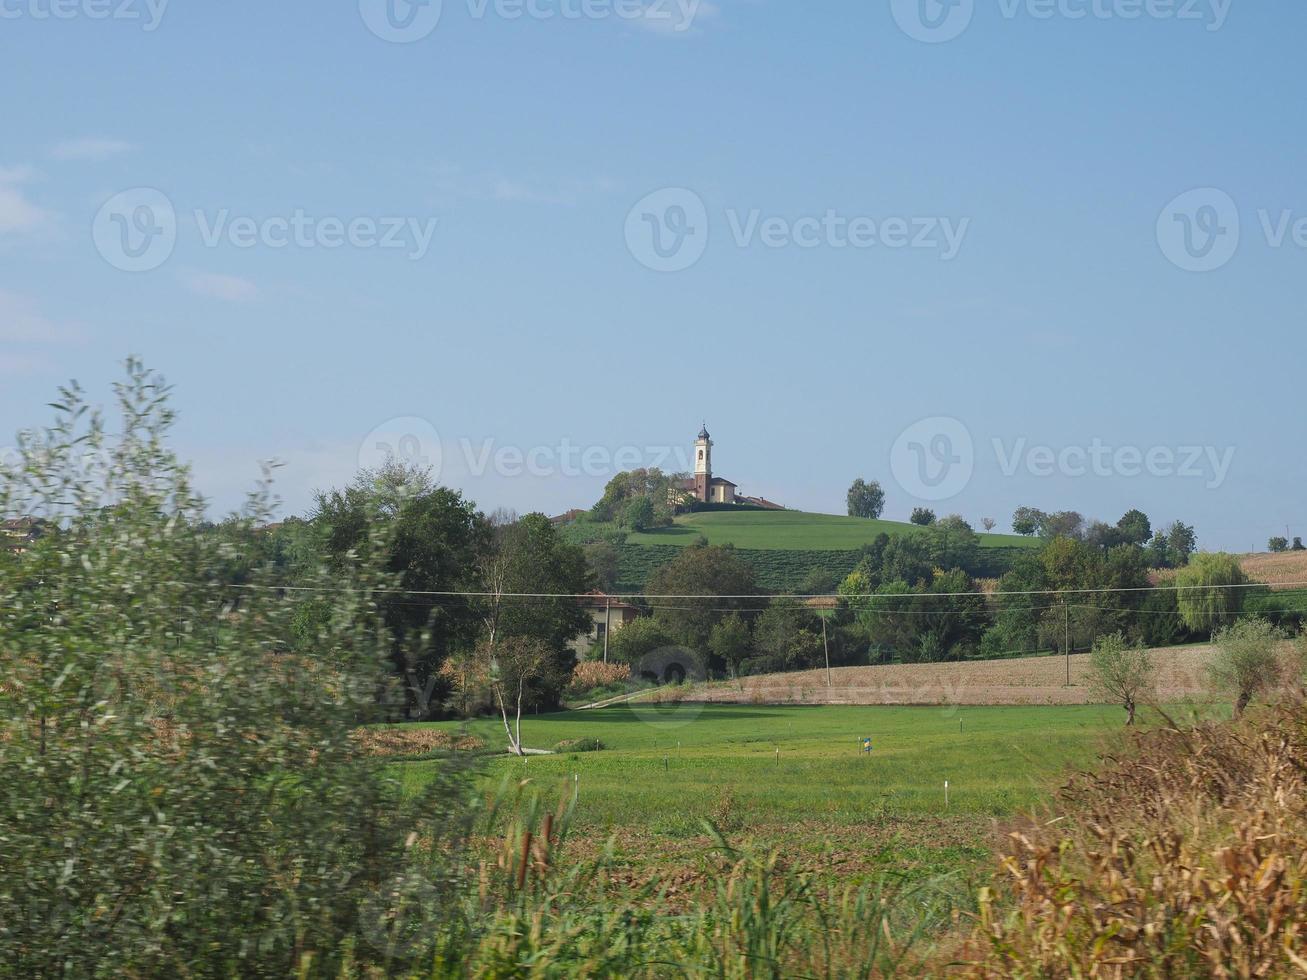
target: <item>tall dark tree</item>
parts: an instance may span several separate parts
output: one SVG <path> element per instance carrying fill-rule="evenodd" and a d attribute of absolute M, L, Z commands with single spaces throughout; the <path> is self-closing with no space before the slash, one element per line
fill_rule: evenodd
<path fill-rule="evenodd" d="M 646 591 L 650 596 L 655 615 L 677 641 L 701 656 L 708 652 L 713 626 L 732 612 L 743 612 L 757 605 L 757 599 L 741 598 L 756 595 L 758 591 L 753 570 L 730 546 L 697 546 L 684 547 L 675 559 L 659 568 L 649 580 Z M 659 596 L 678 597 L 660 601 Z"/>
<path fill-rule="evenodd" d="M 312 521 L 321 531 L 326 552 L 332 561 L 344 564 L 352 553 L 370 556 L 379 523 L 390 525 L 386 555 L 374 556 L 385 570 L 398 575 L 401 592 L 378 595 L 377 602 L 393 638 L 392 658 L 397 672 L 403 679 L 410 717 L 428 717 L 443 698 L 437 669 L 454 650 L 474 644 L 481 618 L 472 598 L 464 596 L 435 596 L 427 593 L 479 591 L 478 558 L 489 542 L 490 528 L 472 503 L 455 490 L 434 485 L 426 472 L 392 464 L 375 471 L 363 471 L 348 488 L 319 494 Z"/>
<path fill-rule="evenodd" d="M 1131 509 L 1124 514 L 1117 524 L 1117 528 L 1121 534 L 1121 543 L 1134 545 L 1142 547 L 1147 544 L 1152 535 L 1151 523 L 1147 515 L 1137 509 Z"/>

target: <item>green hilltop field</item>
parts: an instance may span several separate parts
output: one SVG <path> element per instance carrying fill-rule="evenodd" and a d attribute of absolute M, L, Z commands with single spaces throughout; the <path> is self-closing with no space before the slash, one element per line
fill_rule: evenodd
<path fill-rule="evenodd" d="M 862 547 L 871 543 L 882 533 L 894 536 L 924 534 L 926 529 L 907 523 L 792 511 L 740 510 L 704 511 L 678 517 L 672 527 L 628 534 L 620 550 L 620 589 L 625 592 L 641 592 L 652 573 L 661 565 L 674 559 L 680 550 L 704 537 L 712 545 L 732 545 L 754 569 L 760 587 L 774 592 L 796 591 L 813 571 L 823 571 L 843 578 L 857 566 Z M 996 577 L 1004 573 L 1022 550 L 1039 546 L 1038 540 L 1012 535 L 980 533 L 979 575 Z M 612 525 L 581 522 L 564 531 L 570 539 L 582 544 L 617 529 Z"/>
<path fill-rule="evenodd" d="M 880 534 L 903 535 L 924 533 L 925 529 L 914 524 L 794 511 L 770 511 L 743 510 L 699 512 L 679 517 L 673 527 L 629 534 L 628 543 L 649 546 L 690 544 L 703 535 L 711 545 L 732 545 L 740 549 L 796 551 L 856 551 L 875 540 Z M 1028 548 L 1039 544 L 1036 540 L 1015 535 L 980 534 L 982 548 Z"/>

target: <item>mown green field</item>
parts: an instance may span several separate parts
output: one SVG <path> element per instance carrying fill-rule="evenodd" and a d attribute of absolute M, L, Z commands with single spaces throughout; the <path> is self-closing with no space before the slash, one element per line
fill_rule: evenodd
<path fill-rule="evenodd" d="M 487 760 L 484 778 L 488 788 L 509 779 L 529 779 L 546 794 L 577 793 L 576 828 L 594 844 L 613 837 L 624 857 L 637 867 L 677 867 L 691 862 L 706 819 L 734 836 L 785 849 L 824 867 L 823 853 L 835 847 L 854 876 L 890 869 L 910 874 L 973 870 L 989 861 L 994 841 L 994 819 L 1010 818 L 1047 800 L 1075 767 L 1087 766 L 1120 731 L 1120 713 L 1105 707 L 776 707 L 683 705 L 624 707 L 526 717 L 522 727 L 528 747 L 549 748 L 565 738 L 599 738 L 608 748 L 600 752 Z M 505 744 L 501 724 L 481 719 L 465 727 L 492 746 Z M 400 762 L 405 785 L 415 788 L 427 779 L 435 762 Z M 860 751 L 863 736 L 873 738 L 873 752 Z M 434 726 L 457 731 L 459 723 L 442 723 Z M 950 782 L 947 807 L 943 781 Z"/>
<path fill-rule="evenodd" d="M 824 571 L 841 580 L 859 563 L 859 550 L 883 533 L 891 535 L 922 534 L 924 529 L 912 524 L 790 511 L 740 511 L 701 512 L 678 517 L 674 526 L 641 533 L 629 533 L 620 549 L 619 587 L 622 591 L 641 592 L 656 569 L 677 557 L 680 549 L 705 537 L 711 545 L 734 545 L 740 558 L 753 568 L 760 589 L 776 592 L 793 591 L 801 587 L 813 571 Z M 974 572 L 983 577 L 999 577 L 1010 568 L 1014 557 L 1024 549 L 1040 547 L 1039 540 L 1012 535 L 979 534 L 980 547 Z M 564 528 L 564 536 L 581 545 L 620 528 L 613 525 L 581 522 Z"/>
<path fill-rule="evenodd" d="M 627 543 L 647 545 L 689 545 L 703 535 L 712 546 L 730 544 L 742 549 L 827 551 L 856 550 L 872 542 L 881 534 L 897 535 L 922 533 L 924 529 L 912 524 L 792 511 L 697 512 L 677 518 L 673 527 L 628 535 Z M 1038 540 L 1014 535 L 980 534 L 981 546 L 987 548 L 1026 548 L 1039 546 Z"/>

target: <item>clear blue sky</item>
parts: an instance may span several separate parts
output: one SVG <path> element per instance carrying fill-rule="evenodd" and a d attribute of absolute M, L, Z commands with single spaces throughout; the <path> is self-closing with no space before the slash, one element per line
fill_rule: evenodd
<path fill-rule="evenodd" d="M 171 2 L 152 31 L 146 0 L 112 0 L 140 20 L 92 18 L 98 0 L 73 0 L 69 19 L 44 17 L 51 0 L 0 0 L 0 432 L 45 421 L 55 384 L 73 377 L 103 395 L 126 353 L 138 353 L 178 386 L 178 445 L 219 510 L 235 505 L 262 458 L 280 457 L 287 512 L 306 508 L 313 488 L 347 481 L 369 433 L 398 417 L 426 419 L 443 444 L 442 477 L 486 506 L 555 512 L 597 498 L 607 466 L 566 467 L 559 448 L 687 447 L 705 418 L 716 441 L 716 470 L 752 492 L 801 508 L 840 513 L 852 477 L 881 479 L 895 519 L 923 500 L 893 461 L 896 439 L 923 418 L 957 419 L 975 442 L 974 472 L 936 510 L 1006 520 L 1019 503 L 1115 519 L 1129 507 L 1196 524 L 1202 546 L 1245 550 L 1290 526 L 1306 535 L 1303 386 L 1307 240 L 1270 242 L 1258 215 L 1307 217 L 1302 61 L 1307 8 L 1290 2 L 1163 3 L 1135 18 L 1144 0 L 974 0 L 969 26 L 951 41 L 925 44 L 900 28 L 889 0 L 801 5 L 773 0 L 704 0 L 685 31 L 656 18 L 505 17 L 503 4 L 445 0 L 440 21 L 424 39 L 390 44 L 369 30 L 358 2 Z M 228 218 L 398 218 L 437 225 L 427 250 L 238 243 L 204 234 L 225 213 Z M 758 219 L 867 219 L 947 219 L 966 232 L 952 259 L 936 248 L 839 247 L 822 231 L 812 247 L 736 241 L 731 227 Z M 98 252 L 92 222 L 113 195 L 138 186 L 160 190 L 177 214 L 176 248 L 157 269 L 125 273 Z M 627 244 L 628 213 L 645 195 L 670 187 L 692 190 L 707 214 L 707 250 L 684 271 L 653 272 Z M 1213 271 L 1185 272 L 1159 243 L 1159 216 L 1180 193 L 1209 186 L 1230 195 L 1242 230 L 1238 249 Z M 1149 452 L 1194 445 L 1234 455 L 1224 476 L 1134 472 L 1129 456 L 1097 474 L 1074 453 L 1098 445 Z M 510 452 L 508 465 L 469 466 L 462 443 Z M 536 448 L 540 475 L 514 476 L 511 451 Z M 1028 449 L 1073 450 L 1050 476 Z M 932 422 L 919 443 L 936 455 Z"/>

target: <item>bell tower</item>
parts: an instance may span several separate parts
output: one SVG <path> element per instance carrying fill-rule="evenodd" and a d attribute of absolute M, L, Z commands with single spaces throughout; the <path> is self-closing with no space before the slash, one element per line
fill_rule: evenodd
<path fill-rule="evenodd" d="M 709 502 L 710 483 L 712 479 L 711 458 L 712 442 L 705 423 L 698 436 L 695 443 L 695 468 L 694 472 L 695 492 L 698 499 L 702 502 Z"/>

